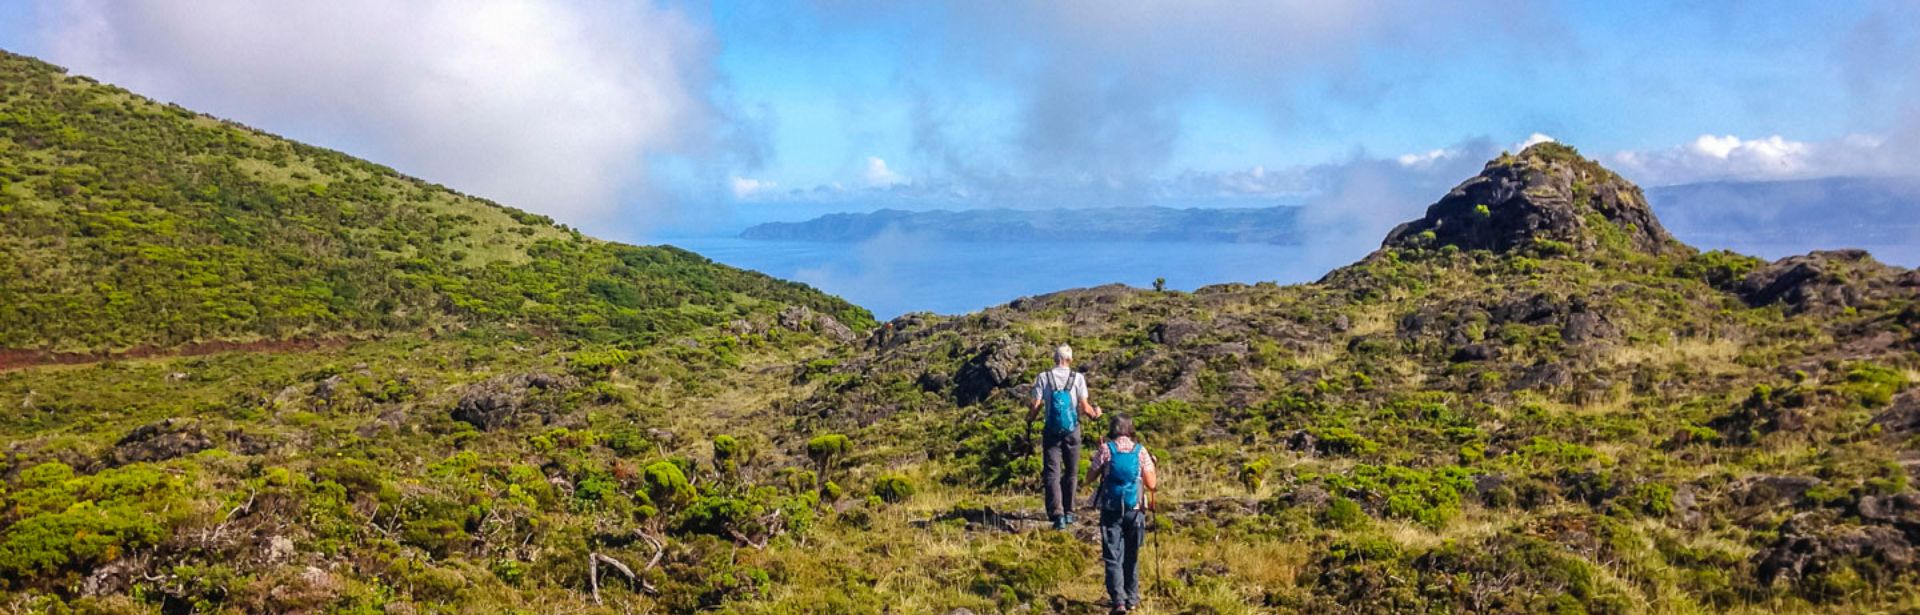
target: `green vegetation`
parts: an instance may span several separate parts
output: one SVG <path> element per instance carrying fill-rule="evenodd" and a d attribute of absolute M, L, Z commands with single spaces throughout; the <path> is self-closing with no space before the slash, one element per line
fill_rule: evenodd
<path fill-rule="evenodd" d="M 0 348 L 90 352 L 262 339 L 364 337 L 388 331 L 516 321 L 584 338 L 644 343 L 793 303 L 810 307 L 858 328 L 871 324 L 866 312 L 800 285 L 718 265 L 691 253 L 667 247 L 632 247 L 588 239 L 540 217 L 469 197 L 342 154 L 294 143 L 74 77 L 32 59 L 0 54 L 0 238 L 0 341 Z"/>
<path fill-rule="evenodd" d="M 1525 183 L 1526 204 L 1473 197 L 1452 210 L 1481 227 L 1431 226 L 1311 285 L 1231 284 L 1175 293 L 1108 287 L 1068 291 L 964 316 L 907 315 L 861 340 L 870 318 L 839 300 L 668 248 L 620 247 L 354 160 L 155 103 L 9 55 L 0 94 L 0 467 L 0 593 L 16 612 L 629 613 L 1086 612 L 1101 593 L 1096 546 L 1080 535 L 1039 529 L 1037 426 L 1024 421 L 1029 384 L 1054 342 L 1071 341 L 1103 407 L 1131 415 L 1162 470 L 1151 556 L 1165 567 L 1147 592 L 1150 608 L 1173 613 L 1408 612 L 1705 613 L 1897 612 L 1920 609 L 1910 454 L 1920 437 L 1920 306 L 1911 272 L 1836 253 L 1781 264 L 1665 243 L 1630 185 L 1566 147 L 1547 143 L 1495 160 L 1486 172 Z M 1515 206 L 1569 206 L 1568 226 L 1502 239 Z M 100 360 L 42 353 L 130 349 L 152 353 Z M 1091 421 L 1083 444 L 1092 449 L 1107 425 Z"/>

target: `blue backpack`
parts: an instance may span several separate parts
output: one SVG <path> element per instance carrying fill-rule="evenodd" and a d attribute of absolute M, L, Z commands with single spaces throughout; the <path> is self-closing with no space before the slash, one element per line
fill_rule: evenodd
<path fill-rule="evenodd" d="M 1139 508 L 1140 479 L 1142 471 L 1140 456 L 1143 448 L 1137 441 L 1131 451 L 1123 453 L 1118 450 L 1116 443 L 1110 441 L 1106 444 L 1110 453 L 1101 485 L 1100 503 L 1103 509 L 1127 511 Z"/>
<path fill-rule="evenodd" d="M 1077 429 L 1078 411 L 1073 394 L 1074 379 L 1080 375 L 1076 372 L 1070 372 L 1064 387 L 1053 381 L 1052 372 L 1047 372 L 1049 393 L 1047 400 L 1047 412 L 1045 417 L 1046 433 L 1054 435 L 1073 434 Z"/>

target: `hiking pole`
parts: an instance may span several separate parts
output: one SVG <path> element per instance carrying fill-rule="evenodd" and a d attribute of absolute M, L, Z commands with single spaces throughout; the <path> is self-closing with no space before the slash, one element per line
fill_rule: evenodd
<path fill-rule="evenodd" d="M 1159 595 L 1165 595 L 1165 589 L 1162 580 L 1162 573 L 1163 549 L 1159 547 L 1157 537 L 1158 531 L 1157 524 L 1154 524 L 1153 533 L 1148 536 L 1149 546 L 1154 551 L 1154 568 L 1153 591 Z"/>

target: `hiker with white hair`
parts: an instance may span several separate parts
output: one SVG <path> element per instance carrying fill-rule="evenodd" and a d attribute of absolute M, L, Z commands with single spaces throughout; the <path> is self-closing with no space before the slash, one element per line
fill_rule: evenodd
<path fill-rule="evenodd" d="M 1045 410 L 1045 426 L 1042 441 L 1042 490 L 1046 508 L 1054 529 L 1064 529 L 1074 522 L 1073 508 L 1082 440 L 1079 418 L 1099 418 L 1103 411 L 1090 403 L 1084 375 L 1072 369 L 1073 349 L 1064 342 L 1054 350 L 1055 367 L 1039 374 L 1036 379 L 1027 421 L 1030 425 Z"/>

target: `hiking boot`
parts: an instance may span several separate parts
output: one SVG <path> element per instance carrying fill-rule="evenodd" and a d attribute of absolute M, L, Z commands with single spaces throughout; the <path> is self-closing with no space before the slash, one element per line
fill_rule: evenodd
<path fill-rule="evenodd" d="M 1067 526 L 1067 517 L 1061 516 L 1055 516 L 1051 518 L 1052 529 L 1057 530 L 1064 530 Z"/>
<path fill-rule="evenodd" d="M 1074 516 L 1071 514 L 1067 514 L 1062 516 L 1061 529 L 1074 524 L 1075 520 Z"/>

